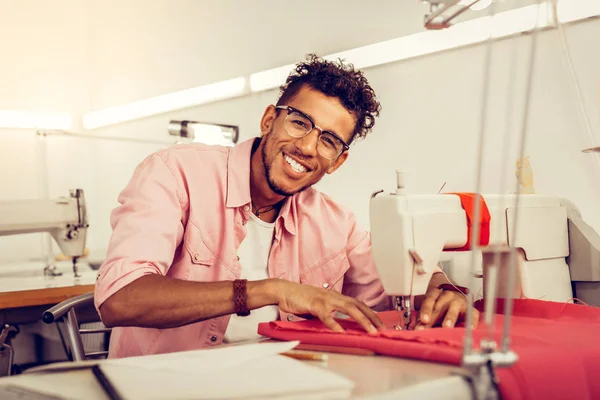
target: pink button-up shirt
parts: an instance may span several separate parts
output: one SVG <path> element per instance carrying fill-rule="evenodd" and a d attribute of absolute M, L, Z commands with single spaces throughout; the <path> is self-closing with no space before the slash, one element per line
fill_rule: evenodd
<path fill-rule="evenodd" d="M 95 305 L 97 309 L 115 292 L 144 275 L 158 274 L 178 279 L 205 282 L 239 279 L 241 268 L 236 253 L 246 234 L 245 225 L 251 211 L 250 184 L 250 162 L 253 138 L 233 148 L 197 144 L 176 146 L 152 154 L 139 165 L 118 200 L 120 204 L 111 215 L 112 234 L 106 260 L 100 269 L 95 289 Z M 385 296 L 372 256 L 369 232 L 359 229 L 354 214 L 315 189 L 311 188 L 287 198 L 275 223 L 274 237 L 267 264 L 269 276 L 337 291 L 356 298 L 377 309 L 389 306 L 389 297 Z M 110 357 L 122 357 L 190 350 L 220 345 L 231 316 L 222 316 L 172 329 L 161 329 L 134 327 L 118 327 L 113 330 L 110 343 Z M 280 312 L 280 319 L 288 319 L 288 314 Z"/>

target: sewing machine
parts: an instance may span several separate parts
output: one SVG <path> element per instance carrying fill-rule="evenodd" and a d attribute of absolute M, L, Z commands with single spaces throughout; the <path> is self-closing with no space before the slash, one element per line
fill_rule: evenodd
<path fill-rule="evenodd" d="M 538 195 L 493 195 L 482 194 L 490 214 L 489 242 L 480 248 L 481 253 L 478 257 L 484 270 L 477 278 L 483 278 L 483 296 L 544 299 L 550 301 L 568 302 L 576 297 L 592 305 L 600 306 L 600 235 L 583 221 L 579 212 L 569 201 L 555 197 Z M 397 306 L 404 320 L 404 329 L 408 328 L 414 305 L 413 296 L 425 294 L 430 279 L 444 252 L 462 249 L 467 243 L 468 230 L 467 215 L 458 196 L 451 194 L 425 195 L 411 195 L 406 193 L 403 173 L 397 172 L 397 193 L 385 194 L 380 191 L 373 194 L 370 201 L 370 214 L 373 255 L 386 292 L 397 299 Z M 518 265 L 513 292 L 507 293 L 508 279 L 507 268 L 512 250 Z"/>
<path fill-rule="evenodd" d="M 79 276 L 77 269 L 77 259 L 84 254 L 88 225 L 85 197 L 82 189 L 71 190 L 69 197 L 61 197 L 54 199 L 33 199 L 8 201 L 0 202 L 0 236 L 42 232 L 46 232 L 51 235 L 65 256 L 73 258 L 73 270 L 75 277 Z M 45 272 L 51 270 L 52 266 L 46 266 Z"/>

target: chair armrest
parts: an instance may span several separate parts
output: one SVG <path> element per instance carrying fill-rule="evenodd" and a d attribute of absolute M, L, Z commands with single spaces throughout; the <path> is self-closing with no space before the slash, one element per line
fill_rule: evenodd
<path fill-rule="evenodd" d="M 48 324 L 51 324 L 57 320 L 63 317 L 71 308 L 80 306 L 85 305 L 92 305 L 94 301 L 94 292 L 90 292 L 66 300 L 52 307 L 44 312 L 42 316 L 42 321 Z"/>

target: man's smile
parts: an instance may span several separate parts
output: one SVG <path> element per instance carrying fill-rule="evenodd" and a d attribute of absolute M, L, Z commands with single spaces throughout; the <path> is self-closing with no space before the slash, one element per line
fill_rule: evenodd
<path fill-rule="evenodd" d="M 284 159 L 294 172 L 298 174 L 302 174 L 311 171 L 311 170 L 306 164 L 295 158 L 284 153 L 282 153 Z"/>

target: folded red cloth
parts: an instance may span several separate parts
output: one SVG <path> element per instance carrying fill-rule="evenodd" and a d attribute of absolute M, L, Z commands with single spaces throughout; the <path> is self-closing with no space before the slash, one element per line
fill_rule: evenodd
<path fill-rule="evenodd" d="M 502 399 L 600 399 L 600 314 L 600 308 L 527 299 L 514 300 L 513 314 L 511 318 L 511 348 L 520 358 L 512 367 L 496 368 Z M 465 331 L 464 327 L 450 328 L 436 328 L 419 331 L 399 331 L 392 328 L 398 321 L 397 311 L 386 311 L 378 314 L 388 329 L 373 335 L 367 333 L 353 320 L 339 320 L 346 333 L 335 333 L 326 328 L 319 320 L 309 320 L 297 322 L 279 321 L 259 324 L 258 334 L 282 340 L 298 340 L 303 343 L 361 348 L 371 350 L 378 354 L 460 365 Z M 504 320 L 503 309 L 504 304 L 500 300 L 495 317 L 495 338 L 499 345 Z M 472 332 L 475 345 L 488 334 L 488 329 L 481 324 Z"/>

